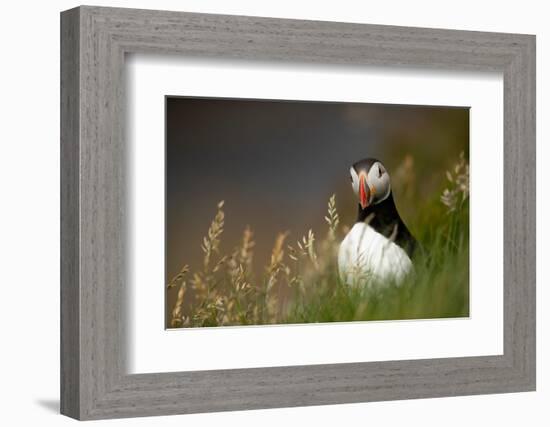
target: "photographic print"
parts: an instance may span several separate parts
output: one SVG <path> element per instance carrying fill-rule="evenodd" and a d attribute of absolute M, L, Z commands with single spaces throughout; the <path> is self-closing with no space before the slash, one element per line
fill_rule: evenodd
<path fill-rule="evenodd" d="M 469 309 L 469 107 L 301 101 L 179 97 L 166 96 L 165 299 L 165 324 L 167 328 L 261 325 L 468 317 Z"/>

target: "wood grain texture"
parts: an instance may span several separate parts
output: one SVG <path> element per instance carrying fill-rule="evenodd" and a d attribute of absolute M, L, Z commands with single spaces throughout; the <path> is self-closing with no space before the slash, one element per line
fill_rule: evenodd
<path fill-rule="evenodd" d="M 62 413 L 78 419 L 93 419 L 249 409 L 535 390 L 535 36 L 231 16 L 90 7 L 82 7 L 62 13 L 62 92 L 61 96 L 62 144 L 62 360 L 61 395 Z M 125 298 L 129 277 L 127 269 L 126 170 L 124 56 L 128 53 L 175 54 L 184 56 L 291 62 L 296 65 L 312 63 L 351 67 L 379 65 L 457 70 L 501 71 L 504 77 L 504 355 L 497 356 L 191 372 L 128 375 L 125 367 L 126 349 Z"/>
<path fill-rule="evenodd" d="M 79 268 L 79 169 L 80 165 L 79 156 L 79 67 L 79 10 L 71 10 L 64 14 L 61 21 L 61 86 L 62 90 L 60 142 L 61 184 L 61 317 L 61 368 L 60 372 L 61 402 L 61 412 L 73 417 L 78 417 L 80 412 L 80 388 L 79 375 L 80 371 L 79 342 L 80 307 Z"/>

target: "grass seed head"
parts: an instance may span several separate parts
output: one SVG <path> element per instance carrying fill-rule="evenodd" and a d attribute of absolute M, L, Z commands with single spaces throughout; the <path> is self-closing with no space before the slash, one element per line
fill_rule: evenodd
<path fill-rule="evenodd" d="M 212 255 L 219 252 L 220 238 L 224 228 L 224 220 L 225 216 L 223 211 L 224 201 L 220 201 L 217 206 L 217 212 L 208 230 L 207 235 L 203 238 L 203 242 L 201 247 L 204 253 L 204 269 L 206 273 L 209 269 Z"/>
<path fill-rule="evenodd" d="M 329 240 L 334 240 L 336 237 L 337 228 L 340 222 L 339 216 L 336 207 L 336 201 L 335 199 L 336 197 L 334 193 L 329 199 L 328 204 L 327 216 L 324 218 L 327 223 L 329 227 L 329 231 L 328 236 Z"/>
<path fill-rule="evenodd" d="M 183 326 L 184 320 L 182 314 L 182 309 L 185 295 L 186 291 L 186 283 L 187 282 L 183 281 L 180 286 L 178 293 L 176 302 L 174 307 L 172 311 L 172 318 L 171 323 L 172 327 L 179 327 Z"/>
<path fill-rule="evenodd" d="M 459 158 L 452 171 L 446 171 L 445 175 L 449 183 L 449 187 L 445 188 L 440 198 L 441 202 L 447 207 L 448 213 L 456 211 L 469 197 L 469 164 L 465 161 L 464 152 L 461 152 Z"/>

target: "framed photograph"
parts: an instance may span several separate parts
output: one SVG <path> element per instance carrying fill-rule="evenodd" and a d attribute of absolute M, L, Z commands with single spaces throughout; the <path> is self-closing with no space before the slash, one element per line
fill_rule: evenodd
<path fill-rule="evenodd" d="M 165 216 L 166 328 L 203 327 L 469 317 L 469 108 L 380 104 L 176 97 L 166 97 Z"/>
<path fill-rule="evenodd" d="M 61 13 L 61 247 L 61 412 L 78 420 L 298 406 L 535 390 L 535 36 L 83 6 Z"/>

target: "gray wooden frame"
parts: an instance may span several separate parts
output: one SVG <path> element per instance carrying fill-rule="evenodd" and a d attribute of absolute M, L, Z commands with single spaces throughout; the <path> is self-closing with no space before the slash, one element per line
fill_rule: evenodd
<path fill-rule="evenodd" d="M 156 11 L 91 7 L 84 6 L 61 13 L 61 413 L 79 419 L 94 419 L 312 405 L 535 390 L 535 36 L 475 32 Z M 197 57 L 235 58 L 334 64 L 408 66 L 455 70 L 490 70 L 504 73 L 504 355 L 492 356 L 208 371 L 127 375 L 125 368 L 125 282 L 126 272 L 124 94 L 124 54 L 135 52 L 166 53 Z"/>

